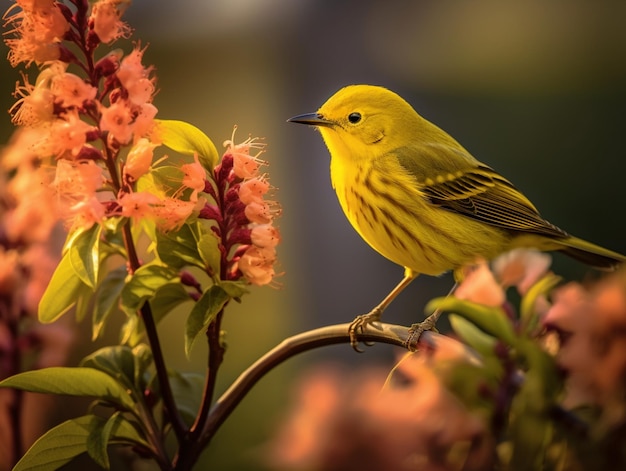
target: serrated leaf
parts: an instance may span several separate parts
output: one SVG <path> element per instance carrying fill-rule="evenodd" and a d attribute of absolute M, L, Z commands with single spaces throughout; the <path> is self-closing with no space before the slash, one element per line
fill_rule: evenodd
<path fill-rule="evenodd" d="M 71 265 L 75 272 L 84 284 L 93 289 L 97 283 L 100 260 L 99 247 L 101 228 L 100 224 L 95 224 L 90 228 L 81 232 L 71 239 L 67 247 Z"/>
<path fill-rule="evenodd" d="M 129 316 L 134 314 L 143 306 L 144 302 L 148 301 L 153 298 L 158 289 L 171 282 L 178 279 L 177 273 L 170 268 L 159 265 L 150 264 L 140 267 L 126 283 L 121 293 L 121 302 L 122 308 Z"/>
<path fill-rule="evenodd" d="M 200 161 L 206 169 L 213 169 L 217 164 L 219 157 L 215 146 L 211 140 L 198 128 L 186 122 L 174 120 L 154 120 L 157 124 L 158 133 L 164 145 L 180 153 L 187 155 L 193 155 L 197 153 Z"/>
<path fill-rule="evenodd" d="M 215 317 L 227 302 L 230 298 L 226 292 L 218 285 L 214 285 L 207 289 L 193 307 L 187 319 L 185 338 L 185 354 L 189 357 L 192 346 L 196 338 L 201 332 Z"/>
<path fill-rule="evenodd" d="M 108 420 L 94 415 L 87 415 L 75 419 L 69 420 L 51 429 L 38 439 L 22 457 L 12 471 L 50 471 L 58 469 L 83 453 L 87 452 L 87 442 L 90 435 L 103 428 Z M 126 420 L 118 419 L 110 426 L 109 443 L 125 443 L 138 445 L 146 450 L 150 450 L 149 444 L 133 425 Z"/>
<path fill-rule="evenodd" d="M 426 312 L 433 312 L 437 309 L 458 314 L 472 322 L 478 327 L 487 333 L 503 341 L 509 345 L 516 345 L 517 339 L 514 330 L 506 314 L 502 309 L 483 305 L 460 299 L 451 296 L 432 299 L 425 308 Z"/>
<path fill-rule="evenodd" d="M 91 291 L 88 286 L 83 283 L 76 273 L 72 265 L 68 251 L 61 259 L 39 303 L 38 316 L 40 322 L 45 323 L 49 323 L 53 322 L 75 305 L 78 299 Z"/>
<path fill-rule="evenodd" d="M 135 402 L 123 385 L 107 374 L 94 368 L 80 367 L 51 367 L 21 373 L 10 377 L 0 382 L 0 387 L 8 387 L 32 392 L 94 397 L 113 403 L 127 410 L 133 410 Z"/>
<path fill-rule="evenodd" d="M 93 312 L 92 340 L 96 340 L 100 335 L 107 320 L 111 313 L 115 311 L 119 306 L 119 300 L 121 292 L 125 285 L 125 281 L 127 276 L 127 271 L 125 266 L 121 266 L 116 269 L 110 271 L 104 279 L 99 285 L 96 291 Z"/>
<path fill-rule="evenodd" d="M 204 268 L 199 249 L 195 236 L 191 228 L 188 224 L 184 224 L 178 231 L 173 231 L 165 233 L 161 232 L 156 232 L 156 245 L 159 258 L 166 264 L 172 267 L 179 269 L 187 265 L 191 265 Z"/>

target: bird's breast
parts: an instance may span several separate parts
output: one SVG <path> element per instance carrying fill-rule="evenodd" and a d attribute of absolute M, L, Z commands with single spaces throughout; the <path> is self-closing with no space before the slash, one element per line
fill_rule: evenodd
<path fill-rule="evenodd" d="M 346 166 L 331 164 L 331 177 L 341 206 L 352 226 L 371 247 L 390 260 L 419 273 L 437 275 L 471 262 L 478 256 L 491 257 L 491 253 L 481 242 L 485 240 L 484 227 L 453 213 L 433 206 L 423 196 L 417 183 L 404 175 L 399 167 L 396 173 L 393 168 L 382 168 L 366 164 Z M 502 236 L 499 230 L 487 236 L 494 241 Z"/>

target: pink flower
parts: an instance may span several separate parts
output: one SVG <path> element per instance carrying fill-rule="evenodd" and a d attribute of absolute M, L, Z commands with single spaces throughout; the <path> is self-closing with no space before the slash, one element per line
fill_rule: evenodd
<path fill-rule="evenodd" d="M 224 142 L 224 146 L 227 147 L 225 155 L 232 155 L 233 159 L 233 169 L 236 176 L 240 178 L 245 179 L 256 177 L 258 174 L 259 167 L 266 163 L 258 158 L 264 151 L 265 145 L 264 143 L 259 142 L 257 138 L 248 138 L 242 143 L 238 144 L 234 144 L 234 134 L 237 128 L 235 126 L 233 133 L 233 138 Z M 254 155 L 249 154 L 253 149 L 259 151 Z"/>
<path fill-rule="evenodd" d="M 250 204 L 246 205 L 244 211 L 246 216 L 250 222 L 261 224 L 267 224 L 272 222 L 273 216 L 272 211 L 268 203 L 264 202 L 260 202 L 252 201 Z"/>
<path fill-rule="evenodd" d="M 144 138 L 140 138 L 131 149 L 127 155 L 124 167 L 124 174 L 126 178 L 131 178 L 134 182 L 140 177 L 148 172 L 152 164 L 154 148 L 158 146 Z"/>
<path fill-rule="evenodd" d="M 100 129 L 109 132 L 109 137 L 112 137 L 121 144 L 126 144 L 131 140 L 133 132 L 132 124 L 134 119 L 132 111 L 127 102 L 119 100 L 107 108 L 103 107 L 101 112 Z"/>
<path fill-rule="evenodd" d="M 154 216 L 154 207 L 160 203 L 160 199 L 154 194 L 147 192 L 135 192 L 124 194 L 118 201 L 118 202 L 122 208 L 122 216 L 138 219 L 145 218 L 149 218 Z"/>
<path fill-rule="evenodd" d="M 85 145 L 89 134 L 93 132 L 95 128 L 84 121 L 80 120 L 80 115 L 76 109 L 69 109 L 63 116 L 51 122 L 49 129 L 49 135 L 44 143 L 43 141 L 38 147 L 42 155 L 51 155 L 58 158 L 63 156 L 68 157 L 77 157 Z"/>
<path fill-rule="evenodd" d="M 50 91 L 54 94 L 56 101 L 60 103 L 63 107 L 72 107 L 81 108 L 86 101 L 91 101 L 95 99 L 97 92 L 96 88 L 86 83 L 82 78 L 70 73 L 64 73 L 52 79 Z"/>
<path fill-rule="evenodd" d="M 499 307 L 503 305 L 506 300 L 505 294 L 501 286 L 498 284 L 488 266 L 487 261 L 482 261 L 474 267 L 466 276 L 454 292 L 454 296 L 459 299 L 463 299 L 488 306 Z"/>
<path fill-rule="evenodd" d="M 12 122 L 17 125 L 24 126 L 33 126 L 50 121 L 54 118 L 53 110 L 54 102 L 54 95 L 47 87 L 45 81 L 38 80 L 35 86 L 31 85 L 28 81 L 28 77 L 23 74 L 23 85 L 17 84 L 14 96 L 18 99 L 9 111 L 12 115 Z"/>
<path fill-rule="evenodd" d="M 624 419 L 623 398 L 626 393 L 626 385 L 624 381 L 626 377 L 626 273 L 622 270 L 605 278 L 588 289 L 579 284 L 571 283 L 554 292 L 554 304 L 545 317 L 543 322 L 547 330 L 558 335 L 560 343 L 556 356 L 557 363 L 567 374 L 567 395 L 565 401 L 566 407 L 574 407 L 583 404 L 601 405 L 604 420 L 609 424 Z"/>
<path fill-rule="evenodd" d="M 204 168 L 200 163 L 196 152 L 194 155 L 194 162 L 189 164 L 184 164 L 181 166 L 181 170 L 185 175 L 182 181 L 184 187 L 191 188 L 196 193 L 204 190 L 206 179 L 206 172 Z"/>
<path fill-rule="evenodd" d="M 154 119 L 158 111 L 158 110 L 152 103 L 145 103 L 136 107 L 135 112 L 137 113 L 134 121 L 133 130 L 135 139 L 150 136 L 152 141 L 157 142 L 151 136 L 154 126 Z"/>
<path fill-rule="evenodd" d="M 8 59 L 14 68 L 18 63 L 25 62 L 28 66 L 33 62 L 39 64 L 58 59 L 60 55 L 59 44 L 65 34 L 69 30 L 70 26 L 56 2 L 52 0 L 43 0 L 35 1 L 17 0 L 15 5 L 11 6 L 4 16 L 6 26 L 10 25 L 14 28 L 6 33 L 15 36 L 4 41 L 10 48 Z"/>
<path fill-rule="evenodd" d="M 533 284 L 546 274 L 551 264 L 551 256 L 547 254 L 534 249 L 518 248 L 502 255 L 495 259 L 492 264 L 494 272 L 504 286 L 516 286 L 521 295 L 525 295 Z"/>
<path fill-rule="evenodd" d="M 279 244 L 280 240 L 280 233 L 276 228 L 269 224 L 264 224 L 253 226 L 251 232 L 250 237 L 253 244 L 258 247 L 263 248 L 271 248 L 275 247 Z"/>
<path fill-rule="evenodd" d="M 89 21 L 93 28 L 93 30 L 101 42 L 108 44 L 116 40 L 121 37 L 125 38 L 129 36 L 131 32 L 131 28 L 124 22 L 120 20 L 121 17 L 129 3 L 124 0 L 98 0 L 92 7 L 91 15 Z"/>
<path fill-rule="evenodd" d="M 276 254 L 273 247 L 269 247 L 263 248 L 251 245 L 244 253 L 238 262 L 238 268 L 249 282 L 255 285 L 264 285 L 270 283 L 275 276 L 275 272 L 273 266 L 276 260 Z"/>
<path fill-rule="evenodd" d="M 68 208 L 82 201 L 90 200 L 102 186 L 104 182 L 103 169 L 93 161 L 81 161 L 75 162 L 63 159 L 57 162 L 56 175 L 52 185 L 60 199 Z"/>
<path fill-rule="evenodd" d="M 418 470 L 431 471 L 449 471 L 454 470 L 475 471 L 493 469 L 495 441 L 488 430 L 487 419 L 471 411 L 447 389 L 445 381 L 426 355 L 413 355 L 402 361 L 394 375 L 404 377 L 400 382 L 385 386 L 386 371 L 371 369 L 359 371 L 342 371 L 332 364 L 306 374 L 296 393 L 291 414 L 280 428 L 269 448 L 271 469 L 296 471 L 301 470 L 334 470 L 355 471 L 363 469 L 393 471 Z"/>
<path fill-rule="evenodd" d="M 161 230 L 166 232 L 179 229 L 192 215 L 198 204 L 196 201 L 186 201 L 175 198 L 165 198 L 157 203 L 153 210 L 157 220 L 157 227 Z M 200 204 L 204 204 L 201 200 Z"/>
<path fill-rule="evenodd" d="M 9 142 L 1 151 L 0 166 L 6 169 L 16 169 L 23 165 L 27 165 L 30 167 L 39 162 L 40 157 L 35 148 L 37 143 L 41 142 L 44 137 L 47 137 L 47 132 L 40 127 L 18 127 L 11 136 Z"/>
<path fill-rule="evenodd" d="M 246 180 L 240 184 L 239 197 L 242 202 L 247 205 L 253 202 L 259 203 L 263 202 L 263 197 L 268 191 L 270 187 L 269 182 L 265 179 L 261 177 L 257 177 Z"/>
<path fill-rule="evenodd" d="M 23 164 L 18 168 L 17 172 L 5 187 L 15 205 L 6 211 L 3 216 L 5 229 L 7 238 L 14 243 L 29 244 L 47 241 L 50 237 L 53 228 L 59 220 L 57 202 L 49 186 L 50 176 L 49 168 L 37 168 L 27 164 Z"/>
<path fill-rule="evenodd" d="M 145 49 L 141 49 L 140 45 L 136 45 L 132 52 L 122 59 L 120 66 L 116 73 L 117 77 L 124 88 L 128 93 L 128 98 L 131 103 L 138 106 L 152 101 L 152 96 L 155 91 L 154 79 L 149 78 L 153 67 L 145 68 L 141 63 Z"/>
<path fill-rule="evenodd" d="M 67 217 L 71 224 L 71 229 L 75 229 L 80 228 L 87 229 L 96 224 L 102 222 L 106 215 L 105 206 L 95 195 L 85 200 L 80 201 L 69 208 Z"/>

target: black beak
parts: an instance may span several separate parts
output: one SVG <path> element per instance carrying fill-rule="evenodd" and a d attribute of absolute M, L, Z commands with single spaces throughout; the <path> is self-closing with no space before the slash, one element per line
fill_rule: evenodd
<path fill-rule="evenodd" d="M 334 125 L 334 123 L 330 121 L 323 118 L 323 116 L 318 113 L 309 113 L 305 114 L 298 115 L 288 119 L 287 121 L 290 122 L 302 124 L 306 124 L 314 126 L 327 126 L 329 127 Z"/>

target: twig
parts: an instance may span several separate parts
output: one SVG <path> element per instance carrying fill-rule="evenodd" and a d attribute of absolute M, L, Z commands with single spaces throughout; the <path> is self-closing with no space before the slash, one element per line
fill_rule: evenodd
<path fill-rule="evenodd" d="M 186 433 L 186 427 L 176 405 L 169 380 L 156 326 L 149 303 L 145 302 L 141 308 L 140 312 L 151 349 L 158 380 L 164 405 L 166 409 L 174 431 L 180 443 Z M 128 269 L 130 275 L 139 268 L 140 264 L 135 248 L 130 226 L 130 220 L 123 225 L 123 233 L 128 259 Z"/>
<path fill-rule="evenodd" d="M 259 359 L 241 374 L 233 384 L 222 395 L 216 402 L 210 414 L 200 439 L 200 449 L 204 449 L 222 424 L 256 383 L 271 370 L 286 360 L 300 353 L 324 346 L 345 343 L 350 343 L 349 324 L 339 324 L 320 328 L 299 334 L 286 339 Z M 374 327 L 370 327 L 357 337 L 359 341 L 385 343 L 407 348 L 412 351 L 416 350 L 419 339 L 415 339 L 413 344 L 407 345 L 409 338 L 409 328 L 404 326 L 376 323 Z M 427 340 L 431 333 L 425 331 L 420 339 Z"/>

